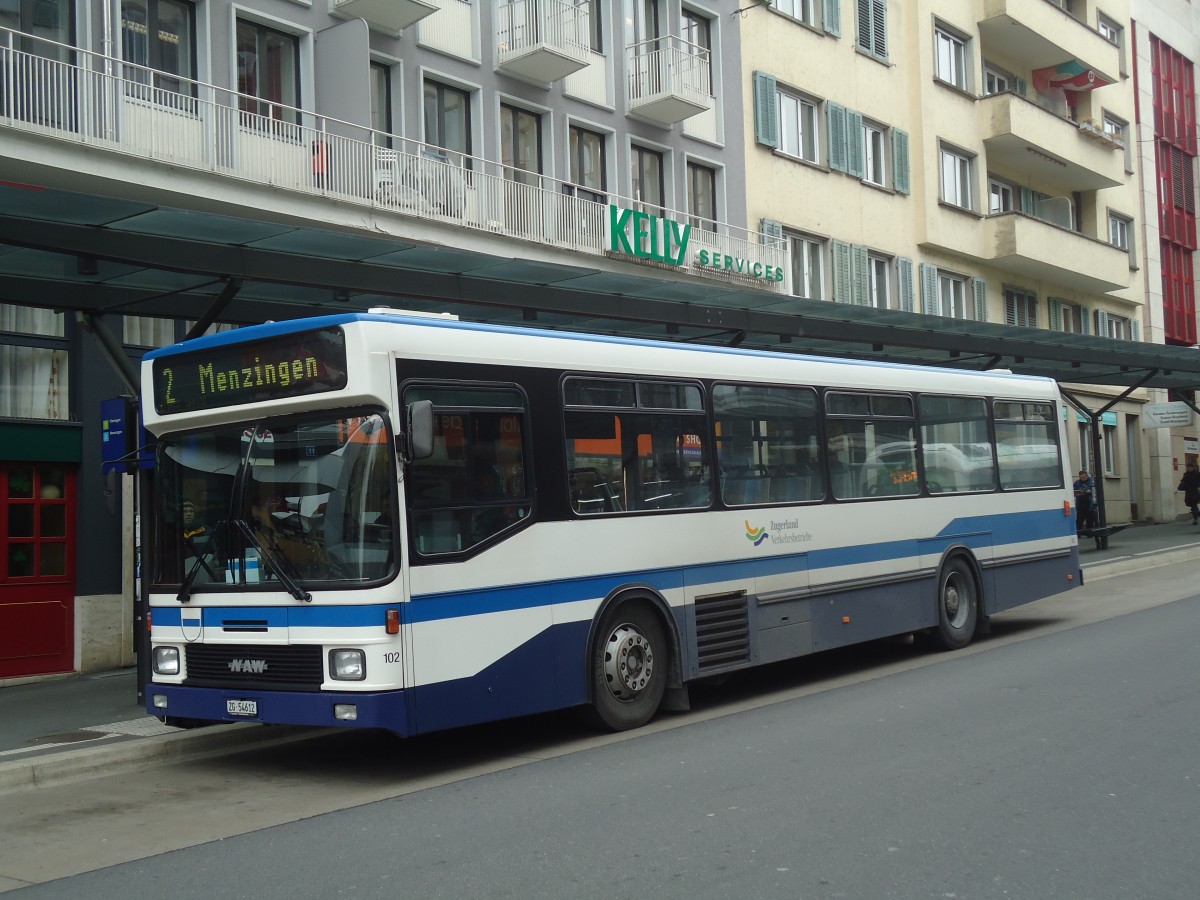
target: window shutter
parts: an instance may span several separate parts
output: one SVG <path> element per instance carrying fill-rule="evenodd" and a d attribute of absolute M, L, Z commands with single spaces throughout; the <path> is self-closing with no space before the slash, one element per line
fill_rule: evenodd
<path fill-rule="evenodd" d="M 1025 214 L 1030 215 L 1034 215 L 1034 197 L 1033 192 L 1030 188 L 1022 186 L 1020 189 L 1020 211 Z"/>
<path fill-rule="evenodd" d="M 1005 298 L 1005 324 L 1009 326 L 1016 326 L 1018 323 L 1017 306 L 1017 297 L 1006 293 Z"/>
<path fill-rule="evenodd" d="M 846 144 L 847 136 L 846 108 L 832 101 L 827 103 L 827 110 L 829 141 L 829 165 L 832 170 L 846 172 L 847 168 L 847 149 Z"/>
<path fill-rule="evenodd" d="M 972 278 L 972 285 L 974 296 L 975 320 L 982 322 L 987 322 L 987 284 L 985 280 L 981 278 Z"/>
<path fill-rule="evenodd" d="M 779 146 L 779 127 L 777 81 L 773 76 L 763 72 L 755 72 L 753 76 L 755 119 L 755 136 L 758 143 L 774 148 Z"/>
<path fill-rule="evenodd" d="M 783 232 L 783 226 L 781 222 L 764 218 L 760 222 L 761 241 L 764 246 L 783 247 L 785 243 Z"/>
<path fill-rule="evenodd" d="M 846 242 L 835 240 L 832 243 L 833 271 L 833 302 L 846 303 L 851 302 L 852 298 L 851 261 L 851 246 Z"/>
<path fill-rule="evenodd" d="M 886 0 L 873 0 L 872 7 L 872 52 L 881 59 L 887 59 L 888 55 L 886 18 L 887 8 Z"/>
<path fill-rule="evenodd" d="M 872 48 L 871 32 L 872 28 L 871 8 L 873 0 L 857 0 L 856 9 L 856 34 L 858 47 L 870 52 Z"/>
<path fill-rule="evenodd" d="M 840 0 L 824 0 L 824 7 L 823 24 L 825 32 L 837 37 L 841 37 L 840 12 Z"/>
<path fill-rule="evenodd" d="M 1090 317 L 1091 313 L 1089 308 L 1080 306 L 1080 312 L 1081 334 L 1090 334 Z"/>
<path fill-rule="evenodd" d="M 900 310 L 908 312 L 914 312 L 913 260 L 906 258 L 898 258 L 897 263 L 898 297 Z"/>
<path fill-rule="evenodd" d="M 1052 330 L 1060 332 L 1064 330 L 1063 325 L 1063 301 L 1057 298 L 1048 298 L 1049 309 L 1050 325 Z"/>
<path fill-rule="evenodd" d="M 869 285 L 870 286 L 868 249 L 864 246 L 857 245 L 852 248 L 852 267 L 853 289 L 852 302 L 857 305 L 868 305 Z"/>
<path fill-rule="evenodd" d="M 1140 322 L 1136 320 L 1130 320 L 1131 336 L 1131 340 L 1135 342 L 1141 342 L 1140 329 Z"/>
<path fill-rule="evenodd" d="M 1109 337 L 1108 320 L 1108 315 L 1106 311 L 1099 309 L 1096 313 L 1096 332 L 1098 336 L 1105 337 Z"/>
<path fill-rule="evenodd" d="M 906 195 L 911 194 L 909 151 L 909 136 L 907 132 L 899 129 L 892 129 L 892 140 L 894 189 L 898 193 Z"/>
<path fill-rule="evenodd" d="M 937 267 L 923 262 L 920 266 L 920 287 L 922 295 L 922 311 L 928 315 L 938 315 L 937 288 L 938 272 Z"/>
<path fill-rule="evenodd" d="M 1027 84 L 1023 79 L 1017 78 L 1015 81 L 1015 91 L 1018 96 L 1025 97 L 1027 96 Z"/>
<path fill-rule="evenodd" d="M 846 109 L 846 172 L 852 176 L 860 178 L 864 176 L 864 157 L 863 118 L 861 113 L 850 109 Z"/>

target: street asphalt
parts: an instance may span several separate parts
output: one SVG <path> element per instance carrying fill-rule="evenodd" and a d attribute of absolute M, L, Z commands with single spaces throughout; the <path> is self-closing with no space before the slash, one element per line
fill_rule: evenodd
<path fill-rule="evenodd" d="M 138 703 L 134 668 L 84 675 L 45 676 L 35 679 L 0 680 L 0 794 L 102 775 L 163 761 L 209 756 L 304 738 L 321 733 L 322 729 L 230 724 L 185 731 L 167 726 L 147 714 Z M 1105 578 L 1190 560 L 1200 561 L 1200 528 L 1183 519 L 1175 523 L 1131 526 L 1110 536 L 1107 549 L 1098 549 L 1092 539 L 1080 538 L 1080 555 L 1085 585 Z"/>

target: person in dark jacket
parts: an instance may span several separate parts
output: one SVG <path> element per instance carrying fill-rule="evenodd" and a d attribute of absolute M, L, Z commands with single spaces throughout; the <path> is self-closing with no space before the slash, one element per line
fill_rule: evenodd
<path fill-rule="evenodd" d="M 1184 491 L 1184 501 L 1190 509 L 1194 526 L 1200 523 L 1200 473 L 1195 462 L 1189 462 L 1176 490 Z"/>
<path fill-rule="evenodd" d="M 1091 523 L 1094 504 L 1094 482 L 1085 468 L 1081 469 L 1078 478 L 1073 485 L 1077 518 L 1077 532 L 1081 531 Z"/>

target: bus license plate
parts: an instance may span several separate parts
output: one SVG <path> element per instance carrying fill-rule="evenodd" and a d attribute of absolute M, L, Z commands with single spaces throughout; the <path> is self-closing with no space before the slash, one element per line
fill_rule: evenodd
<path fill-rule="evenodd" d="M 231 716 L 246 717 L 256 717 L 258 713 L 256 700 L 232 699 L 227 699 L 227 714 Z"/>

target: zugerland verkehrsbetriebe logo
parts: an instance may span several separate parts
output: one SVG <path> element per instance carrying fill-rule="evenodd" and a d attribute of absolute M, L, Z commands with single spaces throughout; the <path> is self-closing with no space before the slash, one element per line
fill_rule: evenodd
<path fill-rule="evenodd" d="M 769 540 L 775 545 L 784 544 L 805 543 L 813 541 L 812 533 L 805 531 L 801 531 L 798 518 L 788 520 L 770 521 L 768 525 L 752 525 L 748 520 L 744 520 L 747 540 L 751 541 L 756 548 Z"/>

